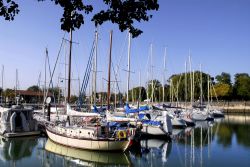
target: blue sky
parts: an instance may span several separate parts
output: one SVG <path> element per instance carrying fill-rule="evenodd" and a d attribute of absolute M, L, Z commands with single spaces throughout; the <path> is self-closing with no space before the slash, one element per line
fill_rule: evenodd
<path fill-rule="evenodd" d="M 192 56 L 193 69 L 198 69 L 200 64 L 202 64 L 203 70 L 214 76 L 223 72 L 229 72 L 233 78 L 233 74 L 244 72 L 250 74 L 249 64 L 250 60 L 250 0 L 159 0 L 160 8 L 158 12 L 152 12 L 153 18 L 148 22 L 143 22 L 136 25 L 145 32 L 139 37 L 132 40 L 131 55 L 131 70 L 135 72 L 131 76 L 131 86 L 139 86 L 139 75 L 138 71 L 141 71 L 142 85 L 145 85 L 147 78 L 147 61 L 150 51 L 151 42 L 153 46 L 153 62 L 154 68 L 153 77 L 162 80 L 164 48 L 167 45 L 167 76 L 177 73 L 184 72 L 184 64 L 188 57 L 189 48 Z M 14 88 L 15 82 L 15 72 L 18 68 L 19 85 L 20 89 L 25 89 L 30 86 L 38 83 L 39 72 L 43 74 L 41 81 L 44 81 L 43 76 L 44 66 L 45 48 L 48 48 L 51 65 L 53 66 L 55 61 L 64 32 L 60 30 L 60 20 L 63 10 L 48 0 L 46 2 L 24 1 L 19 0 L 20 12 L 13 22 L 6 21 L 0 17 L 0 65 L 4 65 L 5 69 L 4 76 L 4 87 Z M 102 78 L 107 78 L 108 49 L 109 45 L 109 33 L 112 28 L 113 32 L 113 48 L 112 52 L 113 64 L 117 65 L 119 60 L 121 60 L 120 69 L 126 69 L 127 67 L 127 32 L 122 33 L 118 30 L 118 26 L 110 23 L 106 23 L 99 28 L 98 65 L 98 70 L 103 72 L 98 73 L 98 90 L 106 89 L 106 84 Z M 85 17 L 85 24 L 78 30 L 73 33 L 73 41 L 80 43 L 73 46 L 73 59 L 72 63 L 73 69 L 73 77 L 82 79 L 83 77 L 94 36 L 95 27 L 91 21 L 91 15 Z M 67 46 L 65 45 L 57 70 L 57 75 L 54 80 L 54 85 L 57 85 L 59 73 L 64 74 L 64 56 L 67 51 Z M 126 71 L 120 70 L 119 74 L 119 84 L 122 90 L 126 90 Z M 93 4 L 96 12 L 103 7 L 99 0 L 86 1 Z M 78 92 L 78 82 L 73 80 L 73 94 Z"/>

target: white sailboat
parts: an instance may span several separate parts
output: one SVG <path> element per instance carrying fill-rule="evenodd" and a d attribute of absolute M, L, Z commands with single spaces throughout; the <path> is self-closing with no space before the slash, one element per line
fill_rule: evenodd
<path fill-rule="evenodd" d="M 81 124 L 81 126 L 73 125 L 57 124 L 59 125 L 51 124 L 46 125 L 46 131 L 50 139 L 55 142 L 63 145 L 77 148 L 82 149 L 94 150 L 109 151 L 119 150 L 120 151 L 125 151 L 128 147 L 130 143 L 130 139 L 127 134 L 126 130 L 118 130 L 110 131 L 108 126 L 104 125 L 98 125 L 102 122 L 96 120 L 94 126 L 87 125 Z M 70 89 L 71 59 L 72 31 L 70 31 L 70 46 L 69 63 L 69 67 L 68 90 L 68 100 L 70 96 Z M 110 36 L 110 63 L 111 61 L 112 39 L 112 30 Z M 110 95 L 109 90 L 108 92 L 108 98 Z M 109 75 L 110 73 L 110 66 L 109 68 Z M 109 107 L 109 100 L 108 102 L 108 109 Z M 110 88 L 110 84 L 108 87 Z M 110 74 L 109 79 L 110 81 Z"/>

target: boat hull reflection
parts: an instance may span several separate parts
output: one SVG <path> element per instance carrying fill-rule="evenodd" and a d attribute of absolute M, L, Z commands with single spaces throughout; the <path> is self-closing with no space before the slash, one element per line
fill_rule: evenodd
<path fill-rule="evenodd" d="M 129 166 L 131 163 L 129 158 L 130 157 L 125 154 L 127 153 L 115 152 L 102 152 L 78 149 L 58 144 L 49 139 L 48 139 L 45 146 L 45 149 L 50 152 L 64 156 L 65 156 L 66 159 L 73 161 L 81 165 L 95 165 L 99 164 L 114 165 L 120 165 Z"/>
<path fill-rule="evenodd" d="M 135 166 L 159 166 L 159 164 L 162 166 L 166 166 L 167 164 L 168 158 L 171 152 L 172 148 L 172 142 L 164 140 L 154 139 L 149 139 L 147 140 L 141 140 L 139 146 L 132 149 L 130 149 L 130 155 L 132 163 Z"/>

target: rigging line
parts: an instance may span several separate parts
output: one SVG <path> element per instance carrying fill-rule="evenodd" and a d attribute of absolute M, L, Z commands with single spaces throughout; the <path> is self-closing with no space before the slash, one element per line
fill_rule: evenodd
<path fill-rule="evenodd" d="M 92 46 L 91 52 L 89 58 L 86 68 L 84 76 L 81 87 L 80 92 L 79 98 L 80 108 L 81 106 L 83 101 L 83 97 L 86 93 L 86 89 L 88 84 L 89 77 L 91 70 L 93 55 L 95 47 L 95 41 L 94 39 Z"/>
<path fill-rule="evenodd" d="M 50 79 L 51 78 L 53 77 L 51 71 L 50 63 L 49 59 L 48 52 L 46 49 L 47 53 L 46 55 L 47 59 L 49 68 Z M 55 97 L 55 93 L 56 92 L 52 91 L 53 96 L 53 97 L 55 104 L 56 110 L 57 108 Z M 51 86 L 52 90 L 53 90 L 53 83 L 52 81 Z M 49 86 L 47 90 L 48 92 L 50 87 Z"/>
<path fill-rule="evenodd" d="M 41 71 L 39 74 L 37 86 L 40 87 L 41 77 Z"/>
<path fill-rule="evenodd" d="M 92 60 L 90 63 L 90 67 L 88 71 L 86 80 L 85 84 L 85 88 L 84 91 L 87 87 L 88 83 L 90 77 L 91 69 L 93 62 Z M 93 59 L 93 56 L 92 57 Z"/>
<path fill-rule="evenodd" d="M 119 68 L 120 66 L 121 60 L 123 56 L 123 52 L 125 47 L 125 43 L 127 42 L 129 32 L 128 31 L 125 37 L 122 49 L 121 54 L 119 58 L 118 62 L 117 66 L 118 65 Z"/>
<path fill-rule="evenodd" d="M 94 46 L 94 42 L 93 42 L 91 51 L 89 59 L 86 67 L 85 74 L 83 80 L 81 88 L 81 93 L 83 91 L 83 87 L 84 87 L 86 80 L 86 76 L 87 78 L 86 74 L 87 75 L 86 72 L 89 71 L 88 69 L 90 65 L 91 60 L 92 62 L 92 55 L 93 57 L 92 53 L 93 55 Z"/>
<path fill-rule="evenodd" d="M 113 62 L 112 60 L 111 65 L 114 73 L 115 79 L 116 84 L 117 86 L 119 94 L 120 92 L 119 86 L 118 82 L 117 77 L 117 72 L 116 74 L 114 67 Z"/>
<path fill-rule="evenodd" d="M 89 60 L 91 61 L 89 62 L 87 71 L 84 84 L 84 89 L 82 90 L 85 90 L 88 84 L 89 79 L 91 71 L 91 69 L 93 62 L 93 53 L 95 52 L 92 52 Z M 94 51 L 94 46 L 93 49 Z"/>
<path fill-rule="evenodd" d="M 78 78 L 80 78 L 80 74 L 79 69 L 77 63 L 78 62 L 73 59 L 75 65 Z"/>
<path fill-rule="evenodd" d="M 61 43 L 60 46 L 60 47 L 57 57 L 56 62 L 53 69 L 52 76 L 50 79 L 49 86 L 49 88 L 52 82 L 52 78 L 53 78 L 57 63 L 59 59 L 62 47 L 63 43 L 64 43 L 64 39 L 66 32 L 65 32 Z M 49 92 L 46 92 L 46 95 L 44 99 L 44 104 L 47 97 L 48 93 Z"/>

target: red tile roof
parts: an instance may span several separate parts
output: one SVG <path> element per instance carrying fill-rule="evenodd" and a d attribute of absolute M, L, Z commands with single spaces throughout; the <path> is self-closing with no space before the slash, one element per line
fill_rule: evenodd
<path fill-rule="evenodd" d="M 43 92 L 39 92 L 24 90 L 17 90 L 17 94 L 21 95 L 30 96 L 44 96 L 44 93 Z M 48 96 L 52 96 L 52 95 L 49 91 Z"/>

